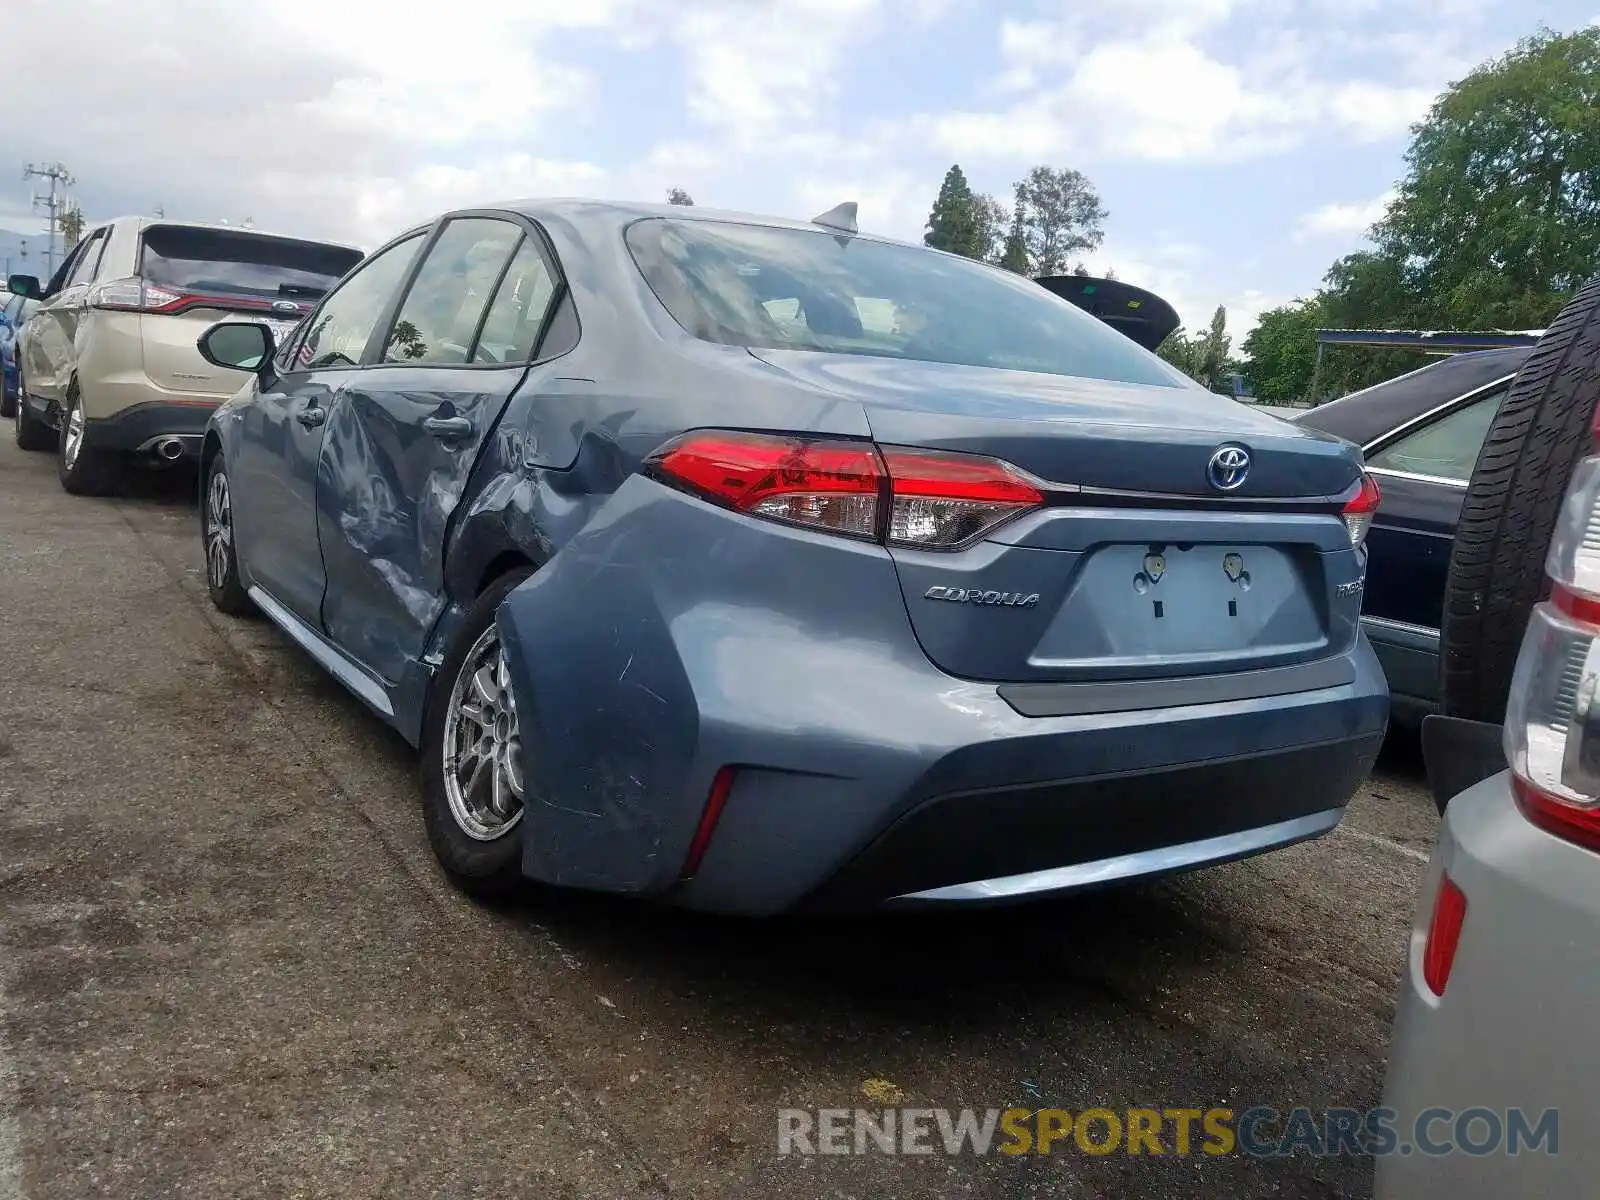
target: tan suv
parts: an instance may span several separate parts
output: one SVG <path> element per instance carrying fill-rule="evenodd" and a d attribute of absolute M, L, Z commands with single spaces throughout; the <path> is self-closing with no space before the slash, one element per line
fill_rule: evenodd
<path fill-rule="evenodd" d="M 182 461 L 196 456 L 209 414 L 248 380 L 247 373 L 213 367 L 198 353 L 197 339 L 212 323 L 233 313 L 267 320 L 285 335 L 363 255 L 352 247 L 270 235 L 249 228 L 126 217 L 91 228 L 43 288 L 36 277 L 15 274 L 7 281 L 13 292 L 40 300 L 21 342 L 21 399 L 16 420 L 16 443 L 28 450 L 60 449 L 60 482 L 69 493 L 104 494 L 116 490 L 130 461 L 138 455 L 157 463 Z"/>

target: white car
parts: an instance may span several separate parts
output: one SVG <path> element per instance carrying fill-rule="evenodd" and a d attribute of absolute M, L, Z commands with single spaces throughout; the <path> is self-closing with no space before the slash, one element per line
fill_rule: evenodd
<path fill-rule="evenodd" d="M 129 455 L 174 462 L 196 455 L 209 413 L 246 381 L 246 373 L 221 370 L 199 355 L 197 337 L 219 319 L 234 315 L 267 320 L 285 335 L 342 276 L 363 258 L 361 250 L 342 245 L 302 240 L 234 227 L 125 216 L 89 229 L 45 286 L 32 276 L 14 274 L 8 282 L 12 292 L 39 300 L 21 347 L 21 396 L 16 423 L 16 442 L 26 450 L 60 449 L 60 480 L 68 492 L 98 494 L 116 490 Z"/>

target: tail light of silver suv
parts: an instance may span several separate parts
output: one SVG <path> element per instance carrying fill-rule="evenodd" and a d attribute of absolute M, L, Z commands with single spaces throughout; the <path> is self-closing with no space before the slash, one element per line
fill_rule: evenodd
<path fill-rule="evenodd" d="M 1505 721 L 1505 747 L 1517 801 L 1527 820 L 1559 837 L 1600 852 L 1600 423 L 1597 419 L 1591 455 L 1580 462 L 1571 479 L 1545 564 L 1551 596 L 1532 611 L 1513 677 Z"/>

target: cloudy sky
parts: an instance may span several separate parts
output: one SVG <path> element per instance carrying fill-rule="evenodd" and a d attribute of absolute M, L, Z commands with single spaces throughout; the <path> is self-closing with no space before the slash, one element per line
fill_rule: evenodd
<path fill-rule="evenodd" d="M 1030 164 L 1072 166 L 1091 176 L 1110 211 L 1105 248 L 1090 261 L 1169 296 L 1191 326 L 1225 302 L 1237 333 L 1262 309 L 1313 289 L 1330 260 L 1356 247 L 1401 169 L 1407 129 L 1444 84 L 1544 24 L 1567 31 L 1595 20 L 1595 0 L 382 0 L 4 0 L 7 119 L 1 126 L 0 227 L 36 233 L 22 162 L 61 159 L 78 177 L 74 193 L 91 219 L 163 207 L 169 216 L 255 220 L 257 226 L 376 244 L 409 222 L 459 204 L 528 195 L 574 194 L 657 200 L 675 184 L 704 204 L 808 217 L 848 197 L 860 201 L 863 229 L 917 239 L 945 168 L 958 161 L 977 187 L 1003 197 Z"/>

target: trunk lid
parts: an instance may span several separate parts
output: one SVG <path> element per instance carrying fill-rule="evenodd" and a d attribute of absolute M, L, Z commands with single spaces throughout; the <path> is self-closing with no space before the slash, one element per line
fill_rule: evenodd
<path fill-rule="evenodd" d="M 1348 650 L 1357 633 L 1363 564 L 1339 515 L 1340 499 L 1360 481 L 1356 448 L 1191 386 L 1147 387 L 1076 378 L 854 356 L 762 350 L 756 356 L 808 384 L 859 400 L 878 442 L 1000 458 L 1058 487 L 1045 506 L 1002 526 L 974 545 L 954 553 L 891 548 L 907 607 L 922 648 L 939 668 L 963 678 L 1000 682 L 1048 682 L 1177 677 L 1289 665 Z M 1209 482 L 1208 464 L 1223 445 L 1242 448 L 1251 460 L 1243 483 L 1225 493 Z"/>
<path fill-rule="evenodd" d="M 1218 498 L 1206 480 L 1206 466 L 1213 452 L 1223 443 L 1242 445 L 1252 459 L 1244 484 L 1227 495 L 1234 500 L 1340 495 L 1358 480 L 1359 468 L 1351 446 L 1329 435 L 1287 423 L 1197 386 L 1152 387 L 1081 378 L 865 356 L 759 349 L 754 355 L 798 380 L 862 402 L 878 442 L 997 456 L 1047 481 L 1090 488 Z"/>

